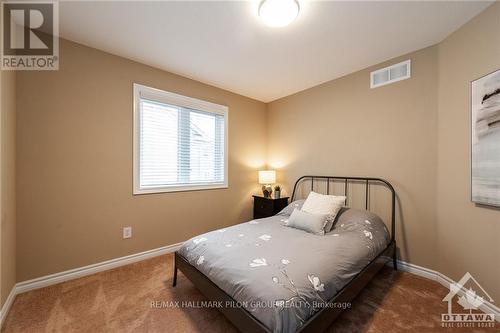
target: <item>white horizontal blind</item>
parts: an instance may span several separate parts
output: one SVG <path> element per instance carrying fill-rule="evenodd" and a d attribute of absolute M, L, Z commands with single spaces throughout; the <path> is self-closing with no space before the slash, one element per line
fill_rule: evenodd
<path fill-rule="evenodd" d="M 145 100 L 141 100 L 140 105 L 140 166 L 140 184 L 141 188 L 174 184 L 178 182 L 178 171 L 179 167 L 178 156 L 179 137 L 178 133 L 179 129 L 179 110 L 174 107 Z"/>
<path fill-rule="evenodd" d="M 167 103 L 163 100 L 152 100 L 151 96 L 143 97 L 139 94 L 137 122 L 139 122 L 137 147 L 138 151 L 138 190 L 149 190 L 174 188 L 187 190 L 193 186 L 199 187 L 226 184 L 226 160 L 225 156 L 226 118 L 224 114 L 216 113 Z M 156 192 L 164 192 L 160 190 Z"/>

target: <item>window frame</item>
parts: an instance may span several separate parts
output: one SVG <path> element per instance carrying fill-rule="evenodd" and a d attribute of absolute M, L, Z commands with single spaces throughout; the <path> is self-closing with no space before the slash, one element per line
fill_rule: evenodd
<path fill-rule="evenodd" d="M 139 84 L 133 82 L 133 195 L 175 192 L 220 189 L 229 188 L 228 175 L 228 122 L 229 110 L 227 106 L 217 104 L 194 98 L 162 90 Z M 166 185 L 155 187 L 141 188 L 140 185 L 140 125 L 140 103 L 141 97 L 146 98 L 151 100 L 176 106 L 189 108 L 205 112 L 218 114 L 224 116 L 224 182 L 208 184 L 203 183 L 195 184 Z"/>

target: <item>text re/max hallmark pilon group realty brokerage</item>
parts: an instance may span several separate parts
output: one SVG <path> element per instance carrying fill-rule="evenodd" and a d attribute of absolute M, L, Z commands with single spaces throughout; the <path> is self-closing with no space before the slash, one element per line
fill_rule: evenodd
<path fill-rule="evenodd" d="M 285 302 L 281 300 L 275 301 L 251 301 L 247 302 L 227 301 L 168 301 L 152 300 L 149 306 L 154 309 L 183 308 L 242 308 L 246 309 L 265 308 L 293 308 L 291 307 L 300 308 L 313 308 L 317 309 L 326 308 L 335 308 L 346 309 L 351 308 L 351 303 L 347 302 L 318 302 L 314 301 L 309 303 L 301 301 L 289 302 Z"/>

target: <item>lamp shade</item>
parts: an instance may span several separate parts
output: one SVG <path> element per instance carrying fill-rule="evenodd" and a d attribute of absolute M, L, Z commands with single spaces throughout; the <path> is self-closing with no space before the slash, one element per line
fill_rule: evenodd
<path fill-rule="evenodd" d="M 269 184 L 274 184 L 276 181 L 276 174 L 275 170 L 267 170 L 263 171 L 259 171 L 259 183 L 262 184 L 266 185 Z"/>

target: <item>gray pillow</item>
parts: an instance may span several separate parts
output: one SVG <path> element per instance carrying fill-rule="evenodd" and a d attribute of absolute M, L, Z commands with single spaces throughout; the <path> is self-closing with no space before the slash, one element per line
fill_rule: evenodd
<path fill-rule="evenodd" d="M 325 231 L 324 229 L 327 222 L 327 215 L 317 214 L 313 214 L 302 211 L 298 209 L 294 209 L 287 222 L 286 226 L 304 230 L 304 231 L 318 235 L 324 235 Z"/>
<path fill-rule="evenodd" d="M 278 215 L 286 216 L 290 216 L 294 210 L 295 209 L 301 209 L 303 204 L 304 204 L 305 200 L 296 200 L 292 202 L 286 207 L 277 214 Z"/>
<path fill-rule="evenodd" d="M 340 226 L 348 227 L 351 225 L 359 224 L 363 224 L 367 221 L 372 225 L 379 225 L 386 229 L 386 225 L 380 217 L 374 213 L 362 209 L 358 209 L 343 207 L 335 219 L 333 227 L 330 231 L 334 230 Z M 328 232 L 325 228 L 325 232 Z"/>
<path fill-rule="evenodd" d="M 350 208 L 346 207 L 343 207 L 336 213 L 338 214 L 329 214 L 327 217 L 327 222 L 324 229 L 325 231 L 325 233 L 327 233 L 334 229 L 334 225 L 336 224 L 339 219 L 339 216 L 341 216 L 343 212 L 344 212 Z"/>

